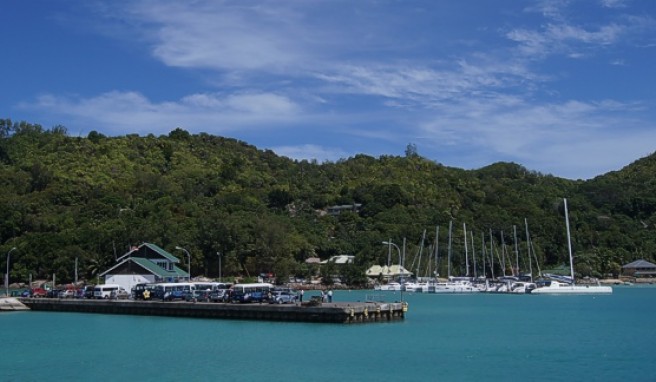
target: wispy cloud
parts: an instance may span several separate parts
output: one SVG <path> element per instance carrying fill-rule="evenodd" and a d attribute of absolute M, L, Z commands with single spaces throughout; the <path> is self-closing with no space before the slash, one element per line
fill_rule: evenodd
<path fill-rule="evenodd" d="M 426 147 L 433 147 L 436 153 L 458 147 L 461 158 L 466 158 L 471 168 L 483 166 L 490 163 L 489 158 L 516 162 L 549 173 L 558 173 L 562 176 L 581 177 L 590 177 L 598 174 L 599 168 L 617 168 L 623 165 L 628 152 L 622 152 L 617 145 L 623 144 L 636 150 L 634 155 L 647 155 L 653 151 L 652 140 L 656 140 L 656 131 L 650 123 L 637 119 L 629 123 L 621 114 L 629 110 L 640 113 L 642 106 L 638 104 L 622 104 L 615 101 L 588 102 L 570 101 L 564 103 L 534 105 L 517 98 L 512 98 L 489 103 L 485 103 L 475 100 L 442 110 L 439 116 L 420 125 L 421 133 L 427 140 Z"/>
<path fill-rule="evenodd" d="M 601 3 L 603 7 L 612 8 L 623 8 L 627 7 L 627 1 L 625 0 L 600 0 Z"/>
<path fill-rule="evenodd" d="M 279 155 L 287 157 L 292 159 L 301 160 L 305 159 L 310 160 L 317 160 L 318 162 L 331 161 L 336 161 L 343 158 L 346 158 L 353 155 L 353 153 L 349 153 L 340 148 L 323 147 L 315 144 L 303 144 L 305 145 L 291 146 L 274 146 L 270 148 Z"/>
<path fill-rule="evenodd" d="M 261 129 L 270 129 L 281 124 L 295 123 L 303 119 L 301 107 L 287 97 L 271 93 L 213 94 L 193 94 L 176 101 L 169 101 L 157 103 L 151 101 L 138 92 L 123 92 L 113 91 L 87 99 L 42 95 L 33 102 L 24 102 L 18 106 L 24 110 L 35 110 L 65 119 L 106 131 L 112 134 L 123 134 L 130 132 L 166 133 L 177 126 L 186 125 L 194 132 L 205 131 L 201 129 L 211 129 L 215 134 L 228 133 L 257 126 Z"/>
<path fill-rule="evenodd" d="M 193 4 L 165 1 L 144 1 L 130 4 L 126 16 L 141 23 L 143 36 L 151 43 L 153 55 L 168 65 L 172 66 L 192 68 L 208 68 L 218 70 L 265 70 L 274 72 L 289 66 L 302 59 L 304 55 L 300 38 L 295 40 L 288 38 L 294 34 L 294 13 L 285 7 L 273 7 L 250 2 L 227 3 L 223 2 L 197 2 Z"/>
<path fill-rule="evenodd" d="M 549 86 L 561 79 L 562 73 L 550 71 L 540 64 L 555 55 L 579 59 L 595 57 L 600 51 L 626 43 L 627 36 L 652 36 L 655 22 L 650 16 L 619 14 L 625 2 L 608 0 L 588 5 L 614 13 L 600 22 L 580 22 L 570 9 L 579 3 L 562 0 L 533 2 L 520 17 L 511 16 L 502 22 L 477 28 L 485 34 L 460 36 L 461 31 L 453 31 L 449 38 L 433 32 L 433 23 L 425 21 L 426 28 L 414 27 L 421 12 L 384 2 L 272 2 L 250 1 L 228 2 L 198 1 L 193 3 L 146 0 L 115 7 L 102 3 L 106 22 L 118 21 L 127 28 L 105 28 L 104 32 L 116 38 L 133 40 L 146 47 L 154 60 L 205 79 L 206 92 L 170 96 L 164 101 L 155 101 L 138 91 L 109 91 L 84 98 L 50 94 L 20 105 L 25 110 L 39 111 L 116 135 L 128 132 L 166 133 L 178 125 L 191 131 L 238 136 L 245 131 L 277 132 L 254 143 L 295 159 L 335 160 L 359 152 L 373 153 L 394 143 L 403 147 L 417 137 L 440 162 L 440 151 L 455 150 L 460 165 L 473 167 L 504 158 L 547 171 L 559 164 L 592 176 L 602 163 L 619 157 L 595 152 L 615 141 L 639 137 L 640 142 L 631 146 L 640 152 L 652 136 L 645 120 L 615 114 L 614 107 L 628 108 L 636 105 L 612 100 L 613 93 L 561 99 L 560 88 Z M 625 57 L 603 57 L 609 65 L 625 64 Z M 635 135 L 618 135 L 629 126 L 635 127 Z M 468 48 L 445 50 L 464 41 Z M 642 46 L 650 46 L 650 38 L 643 37 Z M 532 19 L 527 25 L 522 18 L 527 15 Z M 395 17 L 397 12 L 408 12 L 402 17 Z M 589 157 L 579 158 L 577 153 L 586 153 Z"/>

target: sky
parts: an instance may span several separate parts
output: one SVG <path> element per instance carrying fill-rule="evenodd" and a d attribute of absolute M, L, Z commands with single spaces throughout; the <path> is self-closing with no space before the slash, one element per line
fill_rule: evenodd
<path fill-rule="evenodd" d="M 50 0 L 0 1 L 0 47 L 0 117 L 40 124 L 45 128 L 63 124 L 71 136 L 85 136 L 93 130 L 109 136 L 167 134 L 176 128 L 234 138 L 290 158 L 333 162 L 358 155 L 404 155 L 408 145 L 415 145 L 418 155 L 447 166 L 474 170 L 500 161 L 517 163 L 533 171 L 570 179 L 588 179 L 619 169 L 656 151 L 656 0 L 467 0 L 288 0 L 284 1 Z"/>

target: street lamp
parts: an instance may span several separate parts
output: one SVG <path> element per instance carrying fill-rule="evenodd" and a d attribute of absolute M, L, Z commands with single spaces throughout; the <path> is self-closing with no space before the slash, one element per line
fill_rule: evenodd
<path fill-rule="evenodd" d="M 5 285 L 6 289 L 6 296 L 9 297 L 9 273 L 10 259 L 10 255 L 12 251 L 16 250 L 16 247 L 14 247 L 10 249 L 7 254 L 6 265 Z"/>
<path fill-rule="evenodd" d="M 176 246 L 175 249 L 184 251 L 186 254 L 188 258 L 188 273 L 189 281 L 191 281 L 191 263 L 190 254 L 186 249 L 179 246 Z"/>
<path fill-rule="evenodd" d="M 397 249 L 399 256 L 399 263 L 401 263 L 401 251 L 399 247 L 394 243 L 390 241 L 383 241 L 382 244 L 386 245 L 393 246 Z"/>
<path fill-rule="evenodd" d="M 390 247 L 390 251 L 388 252 L 391 252 L 391 246 L 393 246 L 397 249 L 399 256 L 399 270 L 401 273 L 401 268 L 402 258 L 401 249 L 395 244 L 391 240 L 387 241 L 383 241 L 382 244 L 387 245 Z M 389 253 L 388 255 L 388 259 L 389 259 L 391 255 Z"/>
<path fill-rule="evenodd" d="M 402 253 L 400 248 L 390 240 L 388 241 L 383 241 L 382 244 L 390 246 L 394 246 L 397 250 L 399 255 L 399 272 L 401 276 L 401 280 L 403 278 L 402 263 Z M 401 286 L 400 293 L 400 299 L 402 303 L 403 301 L 403 286 Z M 405 244 L 404 247 L 405 249 Z"/>
<path fill-rule="evenodd" d="M 222 279 L 222 275 L 221 260 L 221 254 L 218 250 L 217 252 L 217 255 L 219 259 L 219 280 L 221 283 Z"/>

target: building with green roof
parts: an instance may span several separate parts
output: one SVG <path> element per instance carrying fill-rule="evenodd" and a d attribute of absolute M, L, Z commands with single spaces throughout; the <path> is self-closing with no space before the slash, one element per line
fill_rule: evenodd
<path fill-rule="evenodd" d="M 117 284 L 130 291 L 134 285 L 141 283 L 180 282 L 185 282 L 190 280 L 190 274 L 178 266 L 180 260 L 175 256 L 156 245 L 151 243 L 143 243 L 137 247 L 133 247 L 130 251 L 117 259 L 117 263 L 99 275 L 104 278 L 106 284 Z"/>

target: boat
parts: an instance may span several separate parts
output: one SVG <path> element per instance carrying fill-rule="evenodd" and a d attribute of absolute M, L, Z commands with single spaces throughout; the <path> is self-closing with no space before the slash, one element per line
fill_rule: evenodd
<path fill-rule="evenodd" d="M 537 288 L 530 291 L 531 294 L 611 294 L 613 289 L 609 286 L 593 285 L 579 285 L 563 283 L 555 280 L 548 280 L 537 283 Z"/>
<path fill-rule="evenodd" d="M 537 284 L 537 288 L 530 290 L 530 294 L 612 294 L 612 287 L 599 285 L 576 285 L 575 280 L 574 273 L 573 258 L 571 242 L 571 238 L 567 205 L 567 200 L 564 199 L 565 218 L 566 224 L 568 244 L 568 250 L 570 261 L 570 276 L 571 284 L 553 279 L 544 281 Z"/>
<path fill-rule="evenodd" d="M 374 290 L 385 291 L 401 291 L 402 286 L 400 283 L 396 282 L 390 282 L 386 284 L 378 284 L 374 286 Z"/>
<path fill-rule="evenodd" d="M 408 281 L 401 284 L 401 290 L 404 291 L 411 292 L 415 292 L 415 291 L 417 287 L 417 283 Z"/>
<path fill-rule="evenodd" d="M 445 293 L 474 293 L 481 292 L 481 289 L 474 285 L 469 277 L 450 277 L 448 282 L 434 283 L 431 289 L 430 293 L 442 294 Z"/>
<path fill-rule="evenodd" d="M 530 293 L 537 288 L 537 284 L 536 284 L 532 282 L 521 281 L 517 281 L 517 282 L 512 283 L 510 288 L 509 293 L 516 294 L 523 294 Z"/>
<path fill-rule="evenodd" d="M 452 249 L 451 245 L 452 241 L 452 222 L 450 222 L 449 227 L 448 258 L 448 278 L 446 282 L 435 282 L 429 285 L 427 289 L 428 293 L 442 294 L 447 293 L 472 293 L 481 292 L 482 290 L 472 283 L 472 277 L 466 276 L 457 277 L 451 276 L 451 259 Z M 465 247 L 466 264 L 467 262 L 466 268 L 468 269 L 467 249 Z M 466 227 L 463 225 L 465 233 L 465 246 L 467 242 L 466 237 Z"/>

